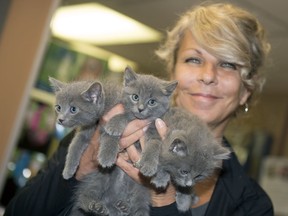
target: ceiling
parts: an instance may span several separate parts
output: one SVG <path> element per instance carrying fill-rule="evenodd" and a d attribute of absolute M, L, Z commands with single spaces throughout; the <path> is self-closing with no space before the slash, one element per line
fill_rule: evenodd
<path fill-rule="evenodd" d="M 266 70 L 267 76 L 267 82 L 264 91 L 268 94 L 288 94 L 288 10 L 288 0 L 263 0 L 259 1 L 251 0 L 230 0 L 229 2 L 236 4 L 247 9 L 256 15 L 266 28 L 269 40 L 272 46 L 272 48 L 268 66 Z M 91 2 L 95 2 L 100 3 L 120 12 L 164 33 L 168 27 L 173 25 L 180 14 L 192 6 L 204 2 L 199 0 L 124 0 L 63 0 L 63 5 Z M 113 45 L 114 46 L 102 46 L 102 48 L 120 55 L 138 63 L 139 67 L 139 72 L 152 73 L 162 77 L 166 76 L 164 67 L 154 54 L 154 50 L 159 46 L 159 43 L 143 43 L 141 44 Z"/>

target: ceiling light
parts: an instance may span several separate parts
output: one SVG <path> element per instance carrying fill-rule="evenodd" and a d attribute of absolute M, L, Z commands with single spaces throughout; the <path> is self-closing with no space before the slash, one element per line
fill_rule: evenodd
<path fill-rule="evenodd" d="M 155 42 L 161 40 L 161 34 L 157 31 L 116 11 L 96 3 L 90 3 L 86 4 L 81 4 L 77 5 L 60 7 L 55 13 L 51 22 L 51 30 L 53 35 L 62 39 L 87 42 L 99 45 L 124 44 Z"/>

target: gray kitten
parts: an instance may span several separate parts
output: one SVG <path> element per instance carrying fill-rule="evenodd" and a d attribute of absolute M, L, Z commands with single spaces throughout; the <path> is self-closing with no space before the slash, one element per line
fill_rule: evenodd
<path fill-rule="evenodd" d="M 150 197 L 149 190 L 144 186 L 137 183 L 118 167 L 115 166 L 109 169 L 100 169 L 97 171 L 86 175 L 77 187 L 75 193 L 74 200 L 74 206 L 69 216 L 93 215 L 102 216 L 149 216 L 149 211 Z"/>
<path fill-rule="evenodd" d="M 68 83 L 64 83 L 51 77 L 49 79 L 56 96 L 56 102 L 55 109 L 57 113 L 57 123 L 66 127 L 78 129 L 75 136 L 69 146 L 64 169 L 62 174 L 63 174 L 64 179 L 70 179 L 75 173 L 79 164 L 82 153 L 87 147 L 96 128 L 98 121 L 103 114 L 114 106 L 119 100 L 121 88 L 114 83 L 107 83 L 103 85 L 98 81 L 80 81 Z"/>
<path fill-rule="evenodd" d="M 171 96 L 177 85 L 177 81 L 165 81 L 150 75 L 140 75 L 135 73 L 131 68 L 127 67 L 124 76 L 124 83 L 121 102 L 122 102 L 126 111 L 122 114 L 116 115 L 109 121 L 104 126 L 100 139 L 100 147 L 98 157 L 98 161 L 102 167 L 109 167 L 113 166 L 116 160 L 117 154 L 120 150 L 118 144 L 121 135 L 129 122 L 134 119 L 147 119 L 153 122 L 156 118 L 163 116 L 165 112 L 169 109 L 170 101 Z M 138 163 L 140 170 L 144 175 L 149 176 L 154 175 L 157 169 L 158 161 L 158 156 L 160 152 L 161 140 L 155 128 L 154 123 L 152 122 L 147 131 L 145 137 L 146 144 L 143 150 L 141 159 Z M 151 157 L 151 153 L 153 153 L 153 157 Z"/>
<path fill-rule="evenodd" d="M 99 169 L 98 171 L 87 175 L 77 188 L 75 192 L 74 201 L 74 205 L 71 214 L 74 215 L 120 215 L 138 215 L 149 216 L 149 208 L 150 198 L 148 190 L 143 186 L 136 183 L 118 167 L 114 166 L 110 169 Z M 120 131 L 124 130 L 127 123 L 136 118 L 152 120 L 161 115 L 168 109 L 170 101 L 170 97 L 177 84 L 175 81 L 169 82 L 162 80 L 150 75 L 137 75 L 131 68 L 127 67 L 124 73 L 124 85 L 121 96 L 121 90 L 114 91 L 115 101 L 124 103 L 125 113 L 114 117 L 116 128 L 121 127 Z M 82 95 L 91 92 L 90 85 L 86 86 L 89 89 L 84 88 L 80 91 L 76 91 L 79 87 L 75 86 L 75 82 L 65 86 L 70 86 L 62 97 L 57 93 L 57 99 L 56 111 L 59 104 L 64 107 L 72 102 L 76 98 L 80 97 L 82 99 Z M 74 174 L 79 163 L 80 157 L 82 153 L 87 146 L 71 145 L 80 132 L 78 132 L 70 145 L 75 147 L 69 147 L 65 167 L 66 168 L 72 167 L 71 176 Z M 102 105 L 97 106 L 93 105 L 91 107 L 92 111 L 99 110 L 94 118 L 99 119 L 105 109 L 112 106 L 103 106 L 103 101 L 108 100 L 104 96 L 104 92 L 109 90 L 102 91 Z M 110 137 L 103 128 L 100 132 L 101 136 L 101 146 L 111 146 Z M 110 148 L 108 154 L 100 150 L 98 157 L 104 160 L 111 160 L 111 155 Z M 115 146 L 114 152 L 117 156 L 118 150 L 118 142 L 120 135 L 112 138 Z M 89 141 L 95 129 L 95 123 L 93 120 L 91 131 L 87 137 L 86 141 Z M 87 125 L 81 127 L 81 132 L 85 134 L 86 129 L 91 127 Z M 87 110 L 81 109 L 83 115 L 87 115 L 92 114 Z M 89 105 L 84 104 L 83 100 L 79 100 L 80 104 L 83 103 L 84 108 Z M 60 83 L 60 93 L 65 88 Z M 96 98 L 94 91 L 91 98 Z M 69 164 L 75 161 L 77 162 L 70 166 Z M 105 125 L 110 126 L 111 121 Z M 65 110 L 71 110 L 70 106 Z M 58 89 L 54 88 L 56 93 Z M 56 86 L 59 87 L 58 81 Z M 81 142 L 85 141 L 81 138 Z M 79 151 L 80 147 L 83 150 Z M 95 104 L 96 101 L 91 104 Z"/>
<path fill-rule="evenodd" d="M 182 212 L 189 210 L 192 204 L 195 204 L 199 199 L 193 191 L 193 187 L 196 183 L 205 179 L 213 175 L 214 171 L 222 167 L 222 160 L 229 158 L 230 150 L 222 146 L 213 136 L 207 125 L 194 115 L 180 108 L 173 107 L 164 115 L 163 119 L 166 123 L 168 127 L 168 131 L 162 147 L 159 159 L 159 164 L 156 175 L 152 177 L 151 182 L 158 188 L 165 188 L 170 180 L 171 180 L 176 188 L 176 199 L 178 210 Z"/>
<path fill-rule="evenodd" d="M 105 168 L 101 168 L 96 172 L 87 175 L 77 188 L 75 192 L 74 205 L 71 215 L 101 215 L 120 216 L 125 215 L 138 216 L 149 216 L 149 208 L 150 198 L 149 191 L 142 185 L 138 184 L 119 168 L 117 166 L 113 166 L 119 151 L 118 142 L 121 135 L 128 122 L 136 118 L 153 120 L 162 115 L 168 109 L 170 101 L 170 97 L 177 84 L 175 81 L 169 82 L 162 80 L 150 75 L 143 75 L 137 74 L 128 66 L 124 72 L 124 85 L 120 99 L 124 106 L 125 112 L 112 118 L 104 127 L 101 131 L 100 144 L 100 148 L 98 156 L 99 163 L 103 165 L 104 163 L 108 164 Z M 107 131 L 111 132 L 108 135 Z"/>

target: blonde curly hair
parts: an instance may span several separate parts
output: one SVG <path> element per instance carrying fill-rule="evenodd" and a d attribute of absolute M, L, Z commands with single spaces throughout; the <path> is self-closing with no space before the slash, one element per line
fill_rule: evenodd
<path fill-rule="evenodd" d="M 265 31 L 262 25 L 258 22 L 257 18 L 250 13 L 238 7 L 225 3 L 219 3 L 215 4 L 204 4 L 193 8 L 182 15 L 172 30 L 168 31 L 166 40 L 155 53 L 165 62 L 168 72 L 172 74 L 177 60 L 177 53 L 180 43 L 185 31 L 190 30 L 198 44 L 217 58 L 234 63 L 240 66 L 240 71 L 243 84 L 251 94 L 249 101 L 254 94 L 261 91 L 265 82 L 265 78 L 263 73 L 260 69 L 264 64 L 266 57 L 270 50 L 270 44 L 266 41 Z"/>

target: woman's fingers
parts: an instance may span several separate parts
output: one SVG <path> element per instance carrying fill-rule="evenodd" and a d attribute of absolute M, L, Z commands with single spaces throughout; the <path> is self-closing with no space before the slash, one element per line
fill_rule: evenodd
<path fill-rule="evenodd" d="M 116 105 L 110 110 L 106 113 L 105 114 L 102 118 L 102 121 L 104 121 L 104 123 L 108 122 L 110 119 L 116 115 L 120 114 L 124 112 L 124 108 L 122 104 L 118 104 Z"/>
<path fill-rule="evenodd" d="M 128 124 L 124 131 L 122 136 L 124 137 L 128 136 L 137 131 L 140 129 L 145 132 L 146 131 L 148 127 L 145 127 L 149 125 L 149 121 L 148 120 L 144 120 L 136 119 L 132 121 L 128 123 Z"/>
<path fill-rule="evenodd" d="M 79 180 L 84 176 L 93 171 L 97 169 L 98 164 L 97 157 L 99 145 L 99 128 L 97 128 L 95 132 L 90 141 L 90 143 L 86 149 L 83 153 L 80 160 L 79 165 L 75 174 L 76 179 Z"/>
<path fill-rule="evenodd" d="M 135 168 L 132 163 L 130 163 L 125 160 L 125 156 L 122 156 L 120 153 L 119 156 L 117 158 L 116 165 L 119 167 L 128 175 L 133 179 L 139 183 L 141 182 L 140 174 L 139 169 Z"/>
<path fill-rule="evenodd" d="M 158 118 L 157 118 L 155 122 L 155 125 L 159 134 L 163 141 L 163 138 L 164 140 L 168 129 L 165 123 L 162 119 Z"/>
<path fill-rule="evenodd" d="M 122 136 L 119 142 L 119 144 L 122 149 L 126 148 L 130 146 L 140 139 L 144 134 L 148 127 L 148 121 L 144 120 L 140 120 L 136 119 L 138 120 L 134 120 L 129 123 L 124 131 Z"/>
<path fill-rule="evenodd" d="M 133 162 L 131 163 L 134 163 L 138 161 L 139 161 L 140 157 L 140 154 L 136 148 L 135 145 L 132 145 L 127 148 L 126 149 L 127 152 L 131 161 Z"/>

